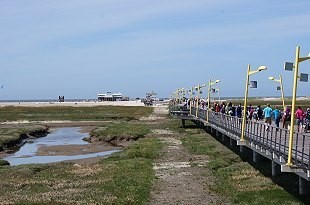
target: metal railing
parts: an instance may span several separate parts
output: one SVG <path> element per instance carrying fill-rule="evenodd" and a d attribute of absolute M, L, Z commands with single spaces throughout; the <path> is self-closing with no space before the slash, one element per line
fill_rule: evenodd
<path fill-rule="evenodd" d="M 272 125 L 268 125 L 261 121 L 251 120 L 247 120 L 246 123 L 245 134 L 245 138 L 252 146 L 256 146 L 267 153 L 274 156 L 279 158 L 281 157 L 287 162 L 288 151 L 289 135 L 289 130 L 282 128 L 278 128 Z M 190 116 L 191 116 L 195 119 L 206 121 L 207 117 L 207 111 L 209 115 L 209 119 L 208 123 L 212 124 L 221 129 L 231 134 L 235 135 L 236 139 L 239 139 L 241 135 L 242 119 L 235 116 L 232 116 L 217 112 L 204 110 L 206 109 L 199 108 L 197 118 L 196 117 L 196 108 L 192 107 L 191 109 L 186 108 L 188 111 L 191 110 Z M 310 169 L 310 135 L 303 133 L 298 133 L 294 131 L 294 140 L 292 156 L 293 156 L 293 164 L 303 169 L 308 170 Z"/>

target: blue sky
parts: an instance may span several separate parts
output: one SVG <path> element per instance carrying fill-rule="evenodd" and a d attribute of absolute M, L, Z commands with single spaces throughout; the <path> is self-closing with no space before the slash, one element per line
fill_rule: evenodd
<path fill-rule="evenodd" d="M 262 0 L 258 1 L 236 0 L 168 0 L 21 0 L 0 0 L 0 83 L 5 85 L 0 90 L 0 99 L 51 99 L 63 95 L 67 98 L 96 98 L 96 94 L 108 91 L 119 92 L 131 97 L 143 97 L 146 92 L 154 90 L 161 97 L 167 97 L 180 86 L 186 88 L 207 82 L 211 79 L 221 79 L 220 87 L 222 96 L 243 96 L 247 64 L 251 64 L 254 70 L 261 65 L 266 65 L 268 70 L 251 76 L 251 80 L 258 80 L 258 89 L 250 89 L 249 96 L 281 96 L 276 89 L 277 84 L 267 79 L 270 76 L 283 75 L 285 95 L 292 95 L 293 72 L 283 71 L 283 62 L 294 61 L 296 45 L 301 46 L 301 54 L 305 57 L 310 51 L 310 0 L 293 1 L 289 0 Z M 299 83 L 298 95 L 309 95 L 309 83 Z M 310 73 L 310 61 L 300 63 L 300 72 Z"/>

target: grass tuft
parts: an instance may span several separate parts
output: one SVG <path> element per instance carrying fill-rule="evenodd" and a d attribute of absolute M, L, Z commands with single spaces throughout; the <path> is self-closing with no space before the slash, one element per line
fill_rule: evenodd
<path fill-rule="evenodd" d="M 100 127 L 92 131 L 91 131 L 90 135 L 91 137 L 95 137 L 102 141 L 110 142 L 114 140 L 121 141 L 125 140 L 127 141 L 131 140 L 135 140 L 139 138 L 143 138 L 146 135 L 150 133 L 150 129 L 146 126 L 142 124 L 138 124 L 136 123 L 134 124 L 126 122 L 123 122 L 119 123 L 113 123 L 104 127 Z"/>
<path fill-rule="evenodd" d="M 183 144 L 188 148 L 191 153 L 202 155 L 208 155 L 210 159 L 208 166 L 216 178 L 215 186 L 209 188 L 219 194 L 229 197 L 232 203 L 239 204 L 304 204 L 292 195 L 274 183 L 271 179 L 266 177 L 256 170 L 249 164 L 242 161 L 240 157 L 223 145 L 214 139 L 211 135 L 205 133 L 203 134 L 198 134 L 187 136 L 182 139 Z"/>

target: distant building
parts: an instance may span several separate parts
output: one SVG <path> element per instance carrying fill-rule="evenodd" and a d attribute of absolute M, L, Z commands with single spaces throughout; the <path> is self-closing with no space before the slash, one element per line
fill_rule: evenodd
<path fill-rule="evenodd" d="M 154 101 L 158 101 L 159 99 L 157 97 L 157 93 L 156 93 L 153 91 L 149 93 L 146 93 L 146 99 L 152 99 Z"/>
<path fill-rule="evenodd" d="M 64 102 L 64 96 L 59 96 L 59 102 Z"/>
<path fill-rule="evenodd" d="M 157 93 L 156 93 L 152 91 L 153 92 L 147 93 L 146 92 L 146 96 L 145 98 L 141 100 L 145 105 L 151 105 L 156 104 L 159 100 L 157 97 Z"/>
<path fill-rule="evenodd" d="M 97 94 L 98 101 L 122 101 L 123 99 L 123 97 L 121 93 L 113 93 L 112 95 L 112 92 L 108 92 L 104 94 Z"/>

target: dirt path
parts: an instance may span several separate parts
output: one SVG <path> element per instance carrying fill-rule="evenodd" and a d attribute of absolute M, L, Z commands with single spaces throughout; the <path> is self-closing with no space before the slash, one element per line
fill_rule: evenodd
<path fill-rule="evenodd" d="M 190 205 L 207 204 L 228 204 L 224 198 L 211 192 L 209 188 L 214 183 L 214 179 L 211 173 L 205 166 L 208 162 L 208 156 L 202 156 L 192 155 L 183 147 L 178 135 L 170 131 L 162 130 L 157 130 L 153 133 L 158 134 L 159 138 L 165 145 L 163 150 L 162 157 L 155 163 L 153 168 L 158 178 L 153 186 L 149 205 L 176 204 L 186 204 Z M 163 109 L 155 107 L 154 114 L 163 113 Z M 163 135 L 168 137 L 159 137 Z"/>

